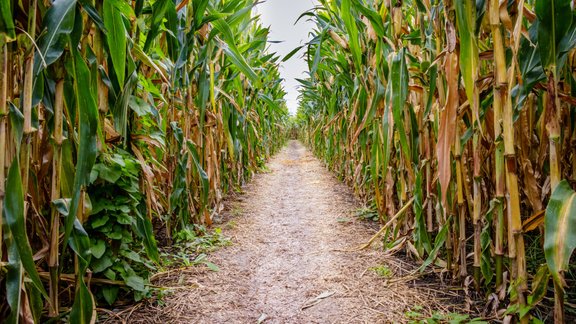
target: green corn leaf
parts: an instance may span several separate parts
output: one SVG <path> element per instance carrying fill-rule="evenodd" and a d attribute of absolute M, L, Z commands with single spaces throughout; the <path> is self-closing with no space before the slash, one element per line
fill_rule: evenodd
<path fill-rule="evenodd" d="M 106 0 L 109 2 L 119 10 L 123 15 L 129 19 L 135 18 L 135 13 L 129 1 L 121 0 Z"/>
<path fill-rule="evenodd" d="M 202 189 L 201 199 L 205 207 L 207 207 L 209 194 L 209 190 L 210 188 L 208 175 L 202 167 L 200 163 L 198 152 L 195 146 L 192 142 L 188 141 L 187 143 L 194 165 L 200 177 L 201 191 Z"/>
<path fill-rule="evenodd" d="M 16 247 L 23 267 L 30 278 L 34 287 L 46 297 L 47 295 L 42 284 L 34 263 L 32 250 L 29 243 L 26 228 L 24 210 L 24 199 L 23 186 L 20 171 L 20 166 L 19 159 L 15 157 L 9 170 L 6 185 L 4 205 L 4 216 L 13 238 L 13 242 Z"/>
<path fill-rule="evenodd" d="M 411 160 L 412 155 L 404 125 L 404 120 L 402 115 L 408 95 L 408 87 L 409 83 L 408 78 L 408 72 L 405 59 L 405 49 L 401 49 L 392 59 L 392 65 L 390 73 L 391 90 L 392 98 L 392 110 L 394 119 L 394 123 L 398 131 L 403 154 L 406 156 L 407 160 Z"/>
<path fill-rule="evenodd" d="M 576 246 L 576 192 L 573 190 L 568 182 L 565 180 L 558 184 L 553 193 L 546 209 L 545 218 L 545 229 L 544 250 L 547 263 L 553 278 L 560 287 L 564 286 L 562 276 L 562 272 L 567 270 L 570 258 Z"/>
<path fill-rule="evenodd" d="M 170 6 L 174 6 L 174 2 L 171 0 L 157 0 L 152 6 L 152 19 L 150 29 L 147 34 L 145 44 L 143 48 L 144 52 L 148 52 L 153 42 L 160 32 L 161 25 L 169 5 Z"/>
<path fill-rule="evenodd" d="M 305 45 L 303 45 L 298 47 L 297 47 L 286 55 L 282 60 L 282 62 L 285 62 L 289 60 L 302 49 Z"/>
<path fill-rule="evenodd" d="M 252 11 L 252 8 L 260 2 L 254 1 L 246 1 L 252 3 L 248 4 L 250 3 L 245 3 L 243 6 L 240 0 L 237 4 L 237 8 L 233 10 L 233 12 L 226 20 L 229 25 L 233 28 L 237 26 L 248 18 Z"/>
<path fill-rule="evenodd" d="M 498 209 L 502 203 L 499 199 L 494 199 L 490 201 L 490 206 L 485 216 L 485 224 L 482 229 L 481 236 L 481 247 L 482 251 L 481 260 L 481 272 L 485 280 L 485 285 L 489 285 L 493 281 L 494 273 L 492 268 L 493 262 L 491 247 L 493 246 L 492 235 L 492 225 L 494 216 Z"/>
<path fill-rule="evenodd" d="M 361 73 L 362 55 L 362 49 L 360 45 L 359 38 L 360 37 L 356 23 L 355 17 L 353 15 L 351 8 L 350 0 L 342 0 L 340 13 L 346 27 L 348 35 L 349 46 L 352 53 L 357 72 L 357 73 Z"/>
<path fill-rule="evenodd" d="M 380 165 L 381 149 L 382 145 L 380 142 L 380 134 L 381 130 L 378 130 L 379 124 L 374 122 L 372 130 L 372 143 L 370 151 L 371 151 L 370 168 L 371 177 L 373 184 L 375 187 L 379 185 L 378 180 L 378 173 L 380 170 Z"/>
<path fill-rule="evenodd" d="M 11 130 L 12 136 L 14 137 L 14 141 L 17 151 L 19 152 L 22 141 L 23 135 L 23 129 L 24 117 L 22 113 L 14 104 L 10 102 L 9 105 L 9 110 L 10 124 L 12 125 Z"/>
<path fill-rule="evenodd" d="M 451 219 L 450 217 L 446 222 L 441 228 L 436 237 L 434 243 L 434 247 L 430 253 L 428 257 L 422 264 L 419 269 L 420 272 L 424 271 L 427 267 L 435 261 L 441 248 L 443 248 L 448 234 L 448 229 Z"/>
<path fill-rule="evenodd" d="M 479 58 L 476 35 L 475 29 L 476 19 L 476 1 L 472 0 L 463 0 L 461 1 L 455 1 L 456 14 L 458 31 L 460 39 L 460 69 L 465 86 L 467 96 L 471 104 L 474 97 L 475 85 L 478 73 L 478 66 Z"/>
<path fill-rule="evenodd" d="M 127 36 L 121 12 L 116 8 L 110 0 L 104 0 L 103 5 L 103 17 L 104 25 L 107 29 L 106 38 L 113 67 L 120 86 L 124 85 L 126 62 L 126 52 Z"/>
<path fill-rule="evenodd" d="M 535 13 L 539 20 L 538 31 L 538 46 L 543 67 L 548 70 L 556 68 L 559 55 L 559 44 L 568 31 L 570 27 L 573 18 L 571 4 L 571 0 L 535 0 Z"/>
<path fill-rule="evenodd" d="M 160 258 L 154 233 L 151 221 L 145 214 L 137 210 L 136 213 L 137 218 L 136 221 L 136 229 L 139 236 L 142 237 L 143 241 L 148 257 L 155 262 L 160 264 Z"/>
<path fill-rule="evenodd" d="M 93 297 L 84 281 L 84 276 L 91 257 L 89 237 L 76 217 L 82 196 L 80 190 L 90 182 L 90 174 L 96 158 L 96 137 L 98 118 L 98 111 L 91 87 L 91 73 L 78 50 L 72 50 L 73 55 L 67 63 L 67 68 L 74 79 L 73 86 L 78 118 L 78 130 L 79 136 L 77 146 L 77 161 L 71 201 L 68 215 L 65 214 L 64 239 L 74 251 L 78 257 L 79 268 L 77 273 L 76 288 L 75 296 L 70 315 L 70 322 L 75 323 L 95 323 L 95 306 Z"/>
<path fill-rule="evenodd" d="M 70 323 L 84 324 L 91 323 L 95 323 L 96 319 L 95 304 L 93 297 L 85 283 L 83 275 L 84 275 L 85 270 L 80 272 L 79 278 L 76 283 L 75 299 L 70 313 Z"/>
<path fill-rule="evenodd" d="M 352 3 L 355 9 L 362 13 L 370 22 L 375 31 L 377 36 L 381 37 L 385 36 L 385 29 L 383 24 L 382 19 L 378 12 L 369 7 L 362 4 L 358 1 L 353 0 Z"/>
<path fill-rule="evenodd" d="M 64 242 L 67 242 L 71 234 L 81 198 L 81 188 L 89 183 L 90 179 L 90 174 L 96 158 L 96 135 L 98 119 L 98 112 L 96 102 L 94 98 L 90 83 L 91 77 L 87 66 L 79 52 L 75 50 L 72 57 L 68 62 L 68 69 L 74 78 L 74 90 L 77 108 L 79 141 L 77 145 L 77 156 L 76 173 L 74 179 L 72 197 L 69 214 L 65 222 Z M 76 251 L 80 256 L 82 251 Z"/>
<path fill-rule="evenodd" d="M 536 305 L 546 296 L 548 289 L 548 285 L 550 277 L 550 273 L 548 268 L 546 264 L 542 264 L 538 269 L 531 284 L 531 293 L 528 297 L 528 301 L 529 305 Z"/>
<path fill-rule="evenodd" d="M 73 30 L 74 26 L 77 0 L 55 0 L 43 19 L 45 25 L 43 27 L 46 32 L 39 41 L 39 54 L 36 58 L 34 66 L 35 76 L 45 67 L 55 62 L 62 54 L 68 42 L 68 36 Z"/>
<path fill-rule="evenodd" d="M 92 256 L 90 248 L 90 241 L 87 233 L 78 219 L 75 219 L 73 226 L 73 230 L 69 243 L 72 249 L 78 254 L 79 258 L 79 262 L 87 267 Z M 69 216 L 68 214 L 64 216 Z"/>
<path fill-rule="evenodd" d="M 428 116 L 432 107 L 432 104 L 434 100 L 434 94 L 436 90 L 436 82 L 437 74 L 438 70 L 437 65 L 432 65 L 434 66 L 429 67 L 428 71 L 429 75 L 429 82 L 428 99 L 426 105 L 425 114 L 423 115 Z"/>
<path fill-rule="evenodd" d="M 135 87 L 138 80 L 136 73 L 132 73 L 134 74 L 129 75 L 126 83 L 122 86 L 122 90 L 119 96 L 111 110 L 112 110 L 114 117 L 114 125 L 116 129 L 122 137 L 124 142 L 122 143 L 126 144 L 128 137 L 128 114 L 130 99 L 132 95 L 134 87 Z"/>
<path fill-rule="evenodd" d="M 11 5 L 11 1 L 0 1 L 0 35 L 4 35 L 7 41 L 13 41 L 16 37 L 15 32 L 15 28 L 12 14 Z M 0 37 L 0 46 L 2 41 Z"/>
<path fill-rule="evenodd" d="M 79 220 L 75 217 L 74 222 L 72 235 L 69 244 L 79 257 L 77 260 L 79 265 L 77 273 L 75 297 L 70 314 L 70 323 L 94 323 L 96 318 L 94 299 L 85 282 L 84 277 L 92 255 L 93 254 L 90 245 L 90 240 L 87 233 L 82 226 Z M 66 205 L 60 207 L 60 210 L 62 214 L 70 219 Z"/>
<path fill-rule="evenodd" d="M 174 62 L 178 60 L 178 56 L 180 52 L 180 43 L 178 39 L 178 26 L 180 23 L 179 15 L 177 14 L 175 6 L 169 5 L 166 11 L 166 18 L 165 25 L 168 30 L 165 35 L 167 44 L 167 53 L 170 58 Z"/>
<path fill-rule="evenodd" d="M 84 11 L 85 11 L 102 33 L 106 33 L 107 31 L 102 18 L 101 16 L 91 3 L 89 0 L 82 0 L 80 1 L 83 12 Z"/>
<path fill-rule="evenodd" d="M 327 31 L 327 29 L 324 29 L 317 38 L 316 43 L 315 41 L 316 48 L 314 52 L 314 57 L 313 62 L 309 59 L 308 59 L 310 74 L 313 78 L 318 68 L 321 58 L 321 50 L 323 41 Z M 310 52 L 311 46 L 313 43 L 311 42 L 309 46 L 309 54 Z M 310 62 L 311 62 L 313 63 L 311 65 Z"/>
<path fill-rule="evenodd" d="M 203 23 L 203 18 L 205 14 L 206 9 L 209 3 L 209 0 L 195 0 L 197 1 L 192 1 L 193 5 L 194 13 L 194 22 L 195 30 L 197 30 L 201 27 L 204 22 Z"/>
<path fill-rule="evenodd" d="M 234 65 L 245 75 L 258 86 L 260 82 L 258 76 L 254 71 L 249 65 L 238 49 L 236 43 L 236 38 L 233 33 L 229 25 L 222 19 L 216 19 L 213 23 L 214 28 L 219 31 L 222 36 L 225 43 L 225 46 L 222 47 L 227 56 Z"/>
<path fill-rule="evenodd" d="M 18 323 L 19 313 L 21 305 L 22 291 L 22 279 L 23 273 L 22 264 L 18 253 L 18 249 L 14 241 L 12 234 L 9 230 L 5 230 L 3 239 L 8 253 L 8 264 L 6 268 L 6 299 L 11 310 L 10 314 L 6 320 L 8 324 Z"/>
<path fill-rule="evenodd" d="M 388 117 L 390 114 L 390 109 L 389 105 L 386 105 L 382 119 L 382 132 L 383 136 L 382 151 L 382 170 L 381 177 L 386 180 L 389 165 L 392 143 L 393 135 L 390 133 L 393 133 L 393 129 L 391 129 L 390 121 Z"/>
<path fill-rule="evenodd" d="M 414 198 L 415 198 L 413 206 L 415 222 L 414 223 L 414 241 L 420 255 L 423 256 L 425 252 L 429 253 L 432 249 L 429 234 L 427 230 L 425 217 L 424 210 L 424 203 L 425 199 L 423 191 L 423 168 L 417 169 L 416 178 L 414 189 Z"/>

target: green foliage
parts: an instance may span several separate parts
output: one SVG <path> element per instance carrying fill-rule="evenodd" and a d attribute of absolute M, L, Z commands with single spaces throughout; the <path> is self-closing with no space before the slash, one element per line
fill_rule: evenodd
<path fill-rule="evenodd" d="M 545 69 L 554 68 L 558 68 L 558 57 L 560 53 L 559 46 L 562 40 L 567 33 L 572 22 L 573 14 L 570 0 L 535 0 L 535 12 L 539 20 L 538 29 L 538 46 L 540 53 L 542 64 Z"/>
<path fill-rule="evenodd" d="M 219 227 L 211 231 L 201 226 L 189 226 L 176 233 L 174 237 L 176 241 L 174 245 L 166 249 L 162 254 L 162 265 L 166 267 L 186 267 L 200 265 L 204 265 L 214 272 L 219 271 L 219 267 L 208 261 L 206 253 L 213 251 L 221 247 L 228 246 L 232 244 L 229 238 L 222 235 L 222 231 Z"/>
<path fill-rule="evenodd" d="M 125 281 L 127 288 L 121 288 L 125 293 L 133 292 L 136 300 L 149 296 L 148 277 L 157 267 L 153 262 L 158 263 L 160 259 L 150 222 L 146 215 L 145 197 L 141 192 L 139 182 L 141 175 L 141 169 L 138 161 L 125 151 L 118 149 L 115 153 L 104 154 L 100 156 L 91 173 L 88 191 L 92 201 L 92 208 L 90 217 L 86 224 L 86 228 L 91 240 L 91 252 L 93 257 L 90 266 L 94 274 L 98 276 L 102 275 L 108 279 Z M 97 291 L 97 295 L 104 298 L 109 305 L 114 303 L 121 289 L 116 286 L 103 286 Z"/>
<path fill-rule="evenodd" d="M 126 61 L 126 41 L 127 43 L 126 32 L 123 20 L 123 16 L 120 10 L 115 6 L 111 0 L 103 0 L 103 19 L 104 25 L 107 31 L 106 35 L 108 46 L 110 50 L 110 54 L 117 80 L 120 86 L 124 86 Z"/>
<path fill-rule="evenodd" d="M 11 1 L 2 1 L 0 4 L 0 45 L 3 46 L 3 42 L 7 40 L 13 40 L 15 37 L 15 28 L 12 16 Z M 2 39 L 6 37 L 8 39 Z"/>
<path fill-rule="evenodd" d="M 392 271 L 387 265 L 381 265 L 377 266 L 369 268 L 369 270 L 373 271 L 378 275 L 383 278 L 387 279 L 392 277 L 394 273 Z"/>
<path fill-rule="evenodd" d="M 26 271 L 36 289 L 45 294 L 46 294 L 37 271 L 34 264 L 32 252 L 26 232 L 24 214 L 24 202 L 22 181 L 20 174 L 18 157 L 13 162 L 8 174 L 8 178 L 6 184 L 6 194 L 5 205 L 3 211 L 3 215 L 11 237 L 8 247 L 11 253 L 9 253 L 11 266 L 18 269 L 16 271 L 20 272 L 22 267 Z M 10 294 L 20 295 L 20 284 L 14 284 L 14 290 Z M 17 280 L 21 281 L 20 276 Z"/>
<path fill-rule="evenodd" d="M 568 269 L 571 255 L 576 248 L 576 193 L 571 187 L 567 181 L 562 181 L 553 192 L 546 210 L 545 223 L 545 229 L 544 250 L 548 267 L 553 278 L 559 287 L 563 287 L 565 284 L 561 274 Z"/>
<path fill-rule="evenodd" d="M 475 25 L 476 25 L 476 1 L 472 0 L 465 0 L 461 1 L 456 1 L 455 4 L 457 19 L 457 25 L 460 38 L 460 55 L 461 73 L 465 84 L 465 88 L 468 99 L 471 103 L 474 99 L 475 83 L 477 78 L 478 70 L 478 63 L 479 59 Z"/>
<path fill-rule="evenodd" d="M 35 75 L 48 66 L 52 64 L 59 59 L 68 45 L 68 38 L 73 31 L 74 25 L 77 0 L 61 0 L 55 2 L 48 10 L 45 16 L 43 29 L 46 32 L 40 38 L 38 44 L 40 51 L 35 62 Z"/>
<path fill-rule="evenodd" d="M 379 216 L 377 211 L 372 208 L 364 207 L 366 208 L 361 208 L 356 210 L 355 212 L 355 216 L 362 220 L 377 221 L 379 220 Z"/>
<path fill-rule="evenodd" d="M 479 318 L 472 318 L 468 315 L 456 313 L 447 313 L 435 312 L 430 316 L 425 315 L 423 311 L 425 309 L 420 306 L 415 306 L 405 313 L 405 316 L 407 320 L 407 323 L 414 324 L 435 324 L 439 323 L 460 324 L 468 323 L 485 324 L 490 323 Z"/>

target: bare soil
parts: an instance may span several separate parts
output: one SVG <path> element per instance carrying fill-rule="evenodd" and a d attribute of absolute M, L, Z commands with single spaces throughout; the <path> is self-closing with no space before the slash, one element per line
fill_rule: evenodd
<path fill-rule="evenodd" d="M 298 141 L 290 141 L 288 145 L 269 162 L 269 172 L 258 174 L 244 190 L 245 194 L 230 202 L 234 216 L 223 229 L 225 235 L 230 237 L 234 244 L 209 254 L 209 260 L 220 267 L 220 271 L 214 272 L 203 266 L 190 267 L 173 272 L 162 279 L 162 284 L 177 287 L 159 303 L 151 302 L 139 304 L 128 313 L 124 312 L 123 321 L 131 323 L 375 323 L 407 322 L 406 312 L 416 307 L 422 307 L 425 315 L 436 311 L 447 312 L 446 305 L 461 302 L 456 292 L 423 282 L 416 283 L 408 274 L 415 267 L 408 261 L 386 255 L 377 247 L 355 252 L 340 252 L 366 242 L 376 232 L 378 225 L 357 219 L 353 214 L 362 206 L 354 198 L 350 189 L 340 182 Z M 390 276 L 381 276 L 371 268 L 381 266 L 391 270 Z"/>

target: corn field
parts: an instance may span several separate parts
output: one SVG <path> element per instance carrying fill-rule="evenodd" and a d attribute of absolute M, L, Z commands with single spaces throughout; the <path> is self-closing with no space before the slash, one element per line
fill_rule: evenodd
<path fill-rule="evenodd" d="M 309 76 L 303 80 L 297 119 L 300 126 L 300 135 L 319 157 L 362 197 L 376 208 L 382 221 L 388 223 L 385 244 L 389 251 L 404 251 L 421 264 L 421 269 L 434 266 L 442 268 L 452 279 L 480 290 L 492 304 L 526 324 L 539 304 L 553 296 L 555 322 L 562 323 L 568 307 L 574 313 L 576 263 L 569 260 L 576 246 L 576 68 L 576 21 L 573 1 L 567 0 L 336 0 L 322 0 L 317 8 L 301 16 L 317 23 L 305 54 L 309 67 Z M 532 256 L 543 254 L 542 263 Z"/>
<path fill-rule="evenodd" d="M 160 262 L 156 236 L 168 240 L 177 231 L 195 224 L 210 226 L 213 215 L 219 212 L 224 194 L 243 184 L 283 143 L 288 113 L 278 70 L 279 56 L 267 52 L 268 29 L 262 27 L 252 11 L 256 1 L 162 0 L 54 0 L 0 0 L 0 130 L 0 204 L 3 211 L 0 236 L 0 318 L 9 323 L 63 320 L 73 323 L 91 323 L 96 319 L 95 305 L 112 304 L 120 296 L 132 294 L 136 300 L 147 296 L 149 289 L 146 275 Z"/>

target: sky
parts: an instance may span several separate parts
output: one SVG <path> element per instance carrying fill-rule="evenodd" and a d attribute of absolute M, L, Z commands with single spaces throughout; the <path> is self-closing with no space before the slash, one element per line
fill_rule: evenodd
<path fill-rule="evenodd" d="M 261 22 L 264 27 L 270 27 L 270 32 L 269 39 L 272 41 L 282 41 L 282 43 L 270 43 L 270 52 L 277 52 L 282 58 L 297 47 L 305 44 L 309 39 L 309 33 L 315 27 L 314 23 L 307 21 L 306 17 L 302 18 L 295 26 L 294 24 L 300 15 L 306 11 L 314 7 L 317 2 L 313 0 L 267 0 L 263 3 L 258 5 L 255 10 L 261 17 Z M 288 108 L 291 114 L 295 114 L 298 107 L 298 82 L 296 78 L 306 78 L 307 65 L 302 56 L 305 50 L 304 48 L 299 53 L 286 62 L 281 63 L 280 73 L 284 81 L 284 88 L 287 93 L 286 99 Z"/>

